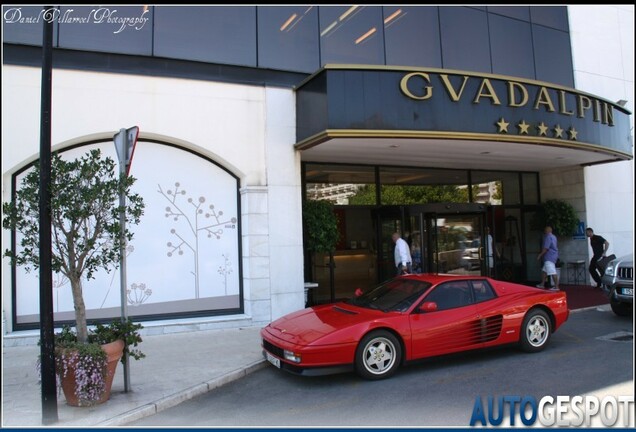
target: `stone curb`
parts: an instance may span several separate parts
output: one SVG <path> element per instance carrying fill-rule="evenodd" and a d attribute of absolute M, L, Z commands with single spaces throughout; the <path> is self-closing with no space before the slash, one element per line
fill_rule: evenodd
<path fill-rule="evenodd" d="M 261 369 L 265 367 L 267 363 L 262 359 L 243 368 L 232 371 L 226 374 L 203 383 L 195 385 L 169 396 L 160 399 L 152 403 L 144 405 L 100 423 L 96 426 L 124 426 L 130 423 L 155 414 L 220 387 L 244 377 L 249 374 Z"/>

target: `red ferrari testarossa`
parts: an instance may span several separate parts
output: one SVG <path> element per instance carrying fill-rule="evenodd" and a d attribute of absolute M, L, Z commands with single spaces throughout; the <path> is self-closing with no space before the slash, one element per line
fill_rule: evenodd
<path fill-rule="evenodd" d="M 397 277 L 345 301 L 303 309 L 277 319 L 261 330 L 264 357 L 276 367 L 301 375 L 320 375 L 353 370 L 366 379 L 381 379 L 391 377 L 401 365 L 412 360 L 515 343 L 526 352 L 537 352 L 544 349 L 553 333 L 567 320 L 569 314 L 565 292 L 546 290 L 493 279 L 481 276 L 464 276 L 433 274 L 422 274 Z"/>

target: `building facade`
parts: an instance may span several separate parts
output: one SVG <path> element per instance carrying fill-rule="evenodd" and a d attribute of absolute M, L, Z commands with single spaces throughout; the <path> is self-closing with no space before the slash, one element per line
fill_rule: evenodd
<path fill-rule="evenodd" d="M 144 217 L 127 249 L 127 302 L 129 315 L 142 322 L 175 320 L 200 328 L 259 326 L 306 305 L 305 281 L 318 282 L 311 294 L 316 303 L 349 296 L 356 287 L 372 285 L 393 275 L 391 233 L 399 230 L 419 253 L 421 271 L 474 272 L 525 283 L 540 278 L 536 259 L 541 237 L 532 220 L 544 201 L 557 198 L 573 204 L 584 227 L 591 226 L 611 243 L 611 252 L 619 256 L 633 251 L 633 6 L 467 6 L 190 6 L 60 7 L 46 13 L 33 6 L 3 6 L 3 202 L 11 199 L 22 178 L 38 158 L 42 23 L 47 18 L 54 22 L 52 150 L 72 159 L 95 147 L 117 161 L 112 136 L 123 128 L 138 126 L 140 133 L 130 172 L 146 204 Z M 36 276 L 3 260 L 3 314 L 6 332 L 38 327 L 38 285 Z M 326 256 L 307 252 L 303 240 L 302 203 L 306 198 L 332 201 L 342 235 L 336 251 L 335 287 L 331 287 Z M 104 272 L 84 285 L 89 318 L 96 320 L 119 316 L 120 294 L 117 273 Z M 73 308 L 67 280 L 54 275 L 54 310 L 57 323 L 71 320 Z M 559 237 L 563 262 L 589 260 L 589 243 L 572 232 Z M 488 227 L 500 256 L 490 269 L 482 248 Z M 19 247 L 19 235 L 3 230 L 3 249 Z"/>

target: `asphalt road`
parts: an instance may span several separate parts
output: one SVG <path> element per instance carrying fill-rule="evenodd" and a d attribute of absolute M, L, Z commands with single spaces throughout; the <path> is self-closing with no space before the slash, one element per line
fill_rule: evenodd
<path fill-rule="evenodd" d="M 128 426 L 271 427 L 343 427 L 368 426 L 427 427 L 451 426 L 469 427 L 475 405 L 479 400 L 486 411 L 488 397 L 530 396 L 539 401 L 545 396 L 562 396 L 603 395 L 634 394 L 633 318 L 617 317 L 605 307 L 573 313 L 563 327 L 553 335 L 548 347 L 542 353 L 528 354 L 511 347 L 435 359 L 404 367 L 391 379 L 373 382 L 364 380 L 351 373 L 319 377 L 298 377 L 269 366 L 242 379 L 155 415 L 133 423 Z"/>

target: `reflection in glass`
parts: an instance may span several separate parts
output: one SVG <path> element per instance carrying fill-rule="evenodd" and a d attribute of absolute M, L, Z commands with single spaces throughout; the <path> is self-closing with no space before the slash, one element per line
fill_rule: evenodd
<path fill-rule="evenodd" d="M 461 170 L 426 169 L 386 168 L 382 168 L 380 172 L 381 192 L 381 205 L 404 205 L 448 202 L 461 203 L 469 202 L 467 171 Z"/>
<path fill-rule="evenodd" d="M 312 73 L 320 67 L 317 29 L 318 23 L 317 6 L 291 6 L 287 7 L 275 6 L 257 6 L 258 30 L 258 67 Z"/>
<path fill-rule="evenodd" d="M 319 11 L 320 33 L 321 64 L 337 63 L 384 64 L 384 38 L 382 20 L 382 8 L 373 6 L 321 6 Z"/>
<path fill-rule="evenodd" d="M 396 6 L 383 6 L 386 53 L 386 65 L 441 67 L 441 49 L 439 27 L 439 16 L 437 7 L 418 6 L 414 7 Z"/>
<path fill-rule="evenodd" d="M 506 205 L 521 204 L 521 198 L 519 180 L 519 175 L 513 172 L 483 171 L 472 171 L 471 175 L 471 179 L 478 193 L 473 195 L 474 202 L 485 203 L 495 205 Z"/>
<path fill-rule="evenodd" d="M 327 200 L 339 205 L 362 205 L 367 204 L 372 205 L 376 204 L 375 181 L 375 169 L 372 167 L 367 167 L 343 165 L 321 165 L 307 164 L 305 177 L 306 181 L 306 195 L 307 199 L 319 200 L 322 199 Z"/>
<path fill-rule="evenodd" d="M 443 218 L 438 218 L 435 223 L 436 229 L 436 251 L 434 263 L 437 267 L 437 271 L 443 273 L 481 275 L 482 261 L 484 257 L 481 245 L 480 216 L 462 215 L 450 215 Z"/>

